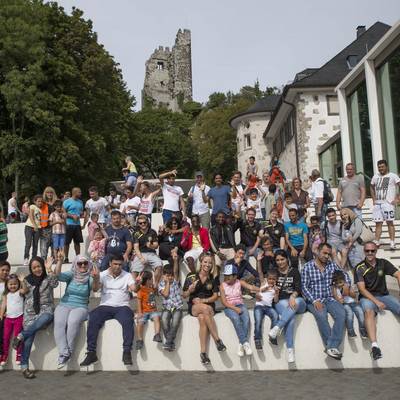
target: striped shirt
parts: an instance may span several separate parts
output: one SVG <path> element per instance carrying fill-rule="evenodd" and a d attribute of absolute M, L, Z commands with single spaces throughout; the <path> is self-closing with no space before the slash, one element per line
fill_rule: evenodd
<path fill-rule="evenodd" d="M 3 254 L 7 252 L 8 250 L 7 251 L 8 232 L 6 223 L 4 221 L 0 221 L 0 254 Z"/>

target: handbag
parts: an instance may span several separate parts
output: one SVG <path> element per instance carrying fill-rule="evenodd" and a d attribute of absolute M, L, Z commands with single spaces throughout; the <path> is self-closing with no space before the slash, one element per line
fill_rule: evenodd
<path fill-rule="evenodd" d="M 366 225 L 362 219 L 360 219 L 363 225 L 361 233 L 357 240 L 361 245 L 363 245 L 368 242 L 374 241 L 375 239 L 375 235 L 371 228 Z"/>

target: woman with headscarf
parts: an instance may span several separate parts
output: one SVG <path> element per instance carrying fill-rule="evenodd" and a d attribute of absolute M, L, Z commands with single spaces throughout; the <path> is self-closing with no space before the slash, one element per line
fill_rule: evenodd
<path fill-rule="evenodd" d="M 55 310 L 54 317 L 54 335 L 59 354 L 57 369 L 63 368 L 69 361 L 73 352 L 75 340 L 80 330 L 81 325 L 88 317 L 88 308 L 90 292 L 93 288 L 95 292 L 99 287 L 99 273 L 97 268 L 93 266 L 87 257 L 79 255 L 73 261 L 71 270 L 66 272 L 61 272 L 64 256 L 63 252 L 59 252 L 55 273 L 60 282 L 66 282 L 66 286 L 64 294 Z"/>
<path fill-rule="evenodd" d="M 362 232 L 363 226 L 362 220 L 349 208 L 341 208 L 340 215 L 342 223 L 342 238 L 344 243 L 348 250 L 348 260 L 351 268 L 355 268 L 357 264 L 364 260 L 364 254 L 362 242 L 360 236 Z"/>
<path fill-rule="evenodd" d="M 13 348 L 16 349 L 23 341 L 23 349 L 21 363 L 21 369 L 25 378 L 30 379 L 35 377 L 34 373 L 29 370 L 29 359 L 32 346 L 36 333 L 50 324 L 53 320 L 54 304 L 53 290 L 58 284 L 58 280 L 52 269 L 52 264 L 53 260 L 50 256 L 45 262 L 41 257 L 34 257 L 30 260 L 29 267 L 30 274 L 23 279 L 22 286 L 23 294 L 25 295 L 24 312 L 23 330 L 13 341 Z"/>

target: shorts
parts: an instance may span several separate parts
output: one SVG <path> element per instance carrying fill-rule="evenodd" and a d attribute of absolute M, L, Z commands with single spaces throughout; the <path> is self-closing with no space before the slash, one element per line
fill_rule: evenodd
<path fill-rule="evenodd" d="M 52 234 L 52 238 L 53 246 L 54 249 L 62 249 L 64 248 L 65 240 L 65 234 Z"/>
<path fill-rule="evenodd" d="M 387 310 L 391 311 L 394 315 L 400 316 L 400 301 L 395 297 L 391 295 L 375 295 L 375 298 L 385 304 L 386 308 L 385 307 L 385 311 Z M 370 300 L 366 298 L 362 297 L 360 300 L 360 304 L 364 312 L 367 310 L 372 310 L 376 313 L 380 312 L 379 311 L 379 310 L 375 303 L 374 303 Z"/>
<path fill-rule="evenodd" d="M 373 210 L 373 221 L 375 222 L 392 221 L 395 219 L 395 206 L 389 203 L 385 202 L 386 203 L 378 204 L 374 205 Z"/>
<path fill-rule="evenodd" d="M 162 267 L 163 263 L 162 261 L 157 254 L 148 252 L 149 253 L 141 253 L 147 263 L 144 266 L 140 259 L 136 255 L 131 265 L 131 271 L 129 272 L 141 272 L 149 267 L 153 270 L 154 270 L 159 267 Z"/>
<path fill-rule="evenodd" d="M 144 316 L 137 321 L 142 324 L 146 324 L 149 320 L 154 320 L 154 318 L 162 316 L 160 312 L 147 312 L 142 315 Z"/>
<path fill-rule="evenodd" d="M 74 244 L 78 244 L 83 243 L 83 238 L 82 234 L 81 227 L 80 225 L 67 225 L 66 228 L 65 241 L 65 245 L 70 245 L 71 242 L 74 241 Z"/>
<path fill-rule="evenodd" d="M 196 263 L 198 259 L 203 252 L 205 250 L 201 247 L 199 247 L 187 251 L 184 255 L 184 259 L 186 262 L 188 257 L 193 258 L 194 262 Z"/>

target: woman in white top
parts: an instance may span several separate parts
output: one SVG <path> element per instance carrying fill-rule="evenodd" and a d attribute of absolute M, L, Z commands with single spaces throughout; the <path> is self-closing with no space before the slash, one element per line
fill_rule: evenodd
<path fill-rule="evenodd" d="M 161 192 L 161 187 L 158 187 L 155 191 L 151 191 L 150 187 L 150 183 L 148 181 L 144 181 L 142 176 L 138 176 L 137 183 L 135 189 L 134 195 L 141 193 L 141 197 L 140 204 L 138 212 L 141 214 L 145 214 L 151 223 L 151 218 L 155 203 L 155 199 Z"/>

